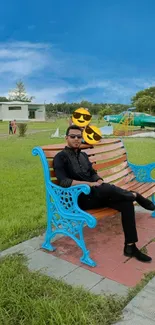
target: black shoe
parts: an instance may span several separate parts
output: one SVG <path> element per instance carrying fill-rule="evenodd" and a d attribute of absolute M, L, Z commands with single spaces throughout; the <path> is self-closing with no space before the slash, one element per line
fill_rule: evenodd
<path fill-rule="evenodd" d="M 137 203 L 147 210 L 155 211 L 153 210 L 155 210 L 155 206 L 153 202 L 148 199 L 144 198 L 143 196 L 138 193 L 137 192 L 137 196 L 136 199 Z"/>
<path fill-rule="evenodd" d="M 133 245 L 125 245 L 124 250 L 124 255 L 130 257 L 134 257 L 138 260 L 142 262 L 151 262 L 152 260 L 152 258 L 147 255 L 143 253 L 137 248 L 135 244 L 131 244 Z"/>

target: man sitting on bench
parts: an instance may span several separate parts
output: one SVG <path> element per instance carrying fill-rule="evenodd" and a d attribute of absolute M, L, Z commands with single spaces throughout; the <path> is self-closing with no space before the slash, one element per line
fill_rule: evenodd
<path fill-rule="evenodd" d="M 152 258 L 141 252 L 137 247 L 135 243 L 138 241 L 135 218 L 134 204 L 132 203 L 135 201 L 147 210 L 155 210 L 155 205 L 149 200 L 140 195 L 139 193 L 125 190 L 112 184 L 106 183 L 104 181 L 93 168 L 86 153 L 82 152 L 79 148 L 82 141 L 82 131 L 80 127 L 75 125 L 73 125 L 67 128 L 66 134 L 67 146 L 54 157 L 54 168 L 56 176 L 61 187 L 68 187 L 76 185 L 85 184 L 89 185 L 91 188 L 90 194 L 87 195 L 82 192 L 79 196 L 78 203 L 80 208 L 84 210 L 109 207 L 110 208 L 115 209 L 121 212 L 123 232 L 125 237 L 124 250 L 124 255 L 130 257 L 134 257 L 143 262 L 150 262 Z"/>

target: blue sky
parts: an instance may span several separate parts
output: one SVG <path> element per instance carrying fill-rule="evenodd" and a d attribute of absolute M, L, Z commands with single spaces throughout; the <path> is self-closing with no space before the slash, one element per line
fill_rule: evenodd
<path fill-rule="evenodd" d="M 22 79 L 29 94 L 35 96 L 35 102 L 75 102 L 83 100 L 98 102 L 130 103 L 130 99 L 138 90 L 155 85 L 155 43 L 154 39 L 155 31 L 155 0 L 149 0 L 118 0 L 95 0 L 50 0 L 36 0 L 23 2 L 19 0 L 6 0 L 1 2 L 0 37 L 0 95 L 7 95 L 9 90 L 15 87 L 16 81 Z"/>

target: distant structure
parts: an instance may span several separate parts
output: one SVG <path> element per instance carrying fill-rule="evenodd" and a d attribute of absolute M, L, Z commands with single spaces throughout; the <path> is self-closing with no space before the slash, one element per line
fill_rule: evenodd
<path fill-rule="evenodd" d="M 112 135 L 113 133 L 113 126 L 102 126 L 104 127 L 100 127 L 100 128 L 102 135 Z"/>
<path fill-rule="evenodd" d="M 134 115 L 133 113 L 129 113 L 127 110 L 124 114 L 124 115 L 120 121 L 117 125 L 117 126 L 114 131 L 114 135 L 117 136 L 128 136 L 128 135 L 133 133 L 134 129 Z"/>
<path fill-rule="evenodd" d="M 60 131 L 58 127 L 55 132 L 53 134 L 52 133 L 50 137 L 53 138 L 64 138 L 65 136 L 65 134 L 60 134 Z"/>
<path fill-rule="evenodd" d="M 134 108 L 129 108 L 128 110 L 123 112 L 119 114 L 113 115 L 106 115 L 104 116 L 104 120 L 109 123 L 115 123 L 117 124 L 114 131 L 114 135 L 118 136 L 122 135 L 126 135 L 126 136 L 130 135 L 135 132 L 135 128 L 133 127 L 138 127 L 138 126 L 142 129 L 146 128 L 144 127 L 155 128 L 155 116 L 153 116 L 149 114 L 141 112 L 131 112 L 136 108 L 132 107 Z"/>
<path fill-rule="evenodd" d="M 59 132 L 59 128 L 57 128 L 54 134 L 51 134 L 51 138 L 59 138 L 60 136 Z"/>
<path fill-rule="evenodd" d="M 0 102 L 0 120 L 3 121 L 8 121 L 12 120 L 21 121 L 26 121 L 30 120 L 37 121 L 45 121 L 45 105 L 43 104 L 39 104 L 27 102 L 15 101 L 12 101 L 8 102 Z"/>

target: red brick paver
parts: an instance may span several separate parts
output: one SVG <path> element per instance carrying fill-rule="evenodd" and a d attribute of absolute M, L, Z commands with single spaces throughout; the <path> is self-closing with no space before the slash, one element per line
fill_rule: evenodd
<path fill-rule="evenodd" d="M 124 237 L 122 229 L 120 217 L 117 216 L 99 221 L 97 227 L 93 229 L 86 227 L 84 230 L 86 246 L 90 251 L 90 255 L 97 263 L 97 267 L 92 268 L 80 262 L 80 258 L 82 255 L 81 249 L 77 246 L 73 240 L 67 237 L 64 237 L 58 240 L 53 244 L 58 248 L 54 253 L 50 253 L 69 262 L 90 270 L 100 275 L 128 286 L 134 286 L 143 278 L 144 274 L 151 271 L 155 271 L 155 242 L 151 242 L 155 237 L 155 219 L 151 217 L 151 214 L 147 212 L 137 212 L 136 214 L 137 226 L 139 241 L 137 245 L 140 248 L 146 246 L 147 251 L 153 259 L 152 263 L 142 263 L 133 258 L 129 259 L 123 255 Z"/>

